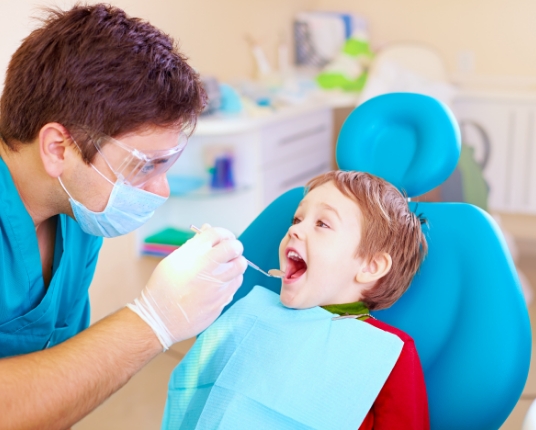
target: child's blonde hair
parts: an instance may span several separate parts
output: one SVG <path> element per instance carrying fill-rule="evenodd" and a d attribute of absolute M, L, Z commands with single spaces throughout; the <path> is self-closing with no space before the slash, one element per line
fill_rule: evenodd
<path fill-rule="evenodd" d="M 392 267 L 388 274 L 378 280 L 375 286 L 363 293 L 363 300 L 371 310 L 386 309 L 398 300 L 407 289 L 424 258 L 427 252 L 427 243 L 421 227 L 422 219 L 411 211 L 408 205 L 407 200 L 393 185 L 378 177 L 364 172 L 344 171 L 339 170 L 326 173 L 316 177 L 309 181 L 307 185 L 307 192 L 326 183 L 331 182 L 346 196 L 356 201 L 363 215 L 362 238 L 356 255 L 370 259 L 379 252 L 387 252 L 392 258 Z"/>

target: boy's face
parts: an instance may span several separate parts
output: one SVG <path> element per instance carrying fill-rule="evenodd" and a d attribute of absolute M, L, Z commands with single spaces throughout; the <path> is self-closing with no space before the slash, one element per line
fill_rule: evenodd
<path fill-rule="evenodd" d="M 356 256 L 361 237 L 361 229 L 363 216 L 357 203 L 340 192 L 331 181 L 310 191 L 301 202 L 296 212 L 291 226 L 281 242 L 279 250 L 280 267 L 286 274 L 282 280 L 281 301 L 287 307 L 301 309 L 332 304 L 350 303 L 360 300 L 363 286 L 357 282 L 356 275 L 363 264 L 362 259 Z"/>

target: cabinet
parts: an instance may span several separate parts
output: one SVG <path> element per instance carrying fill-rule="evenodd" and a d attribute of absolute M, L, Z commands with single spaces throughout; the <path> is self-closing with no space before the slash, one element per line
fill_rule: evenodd
<path fill-rule="evenodd" d="M 138 230 L 138 250 L 144 238 L 166 227 L 187 229 L 191 223 L 200 226 L 204 223 L 225 227 L 239 235 L 270 202 L 289 189 L 303 185 L 314 176 L 330 170 L 332 166 L 332 108 L 325 104 L 310 104 L 306 106 L 285 108 L 258 118 L 201 118 L 195 131 L 181 157 L 169 172 L 168 176 L 179 175 L 200 178 L 209 181 L 205 160 L 209 152 L 219 147 L 232 149 L 235 188 L 228 191 L 214 191 L 206 186 L 180 196 L 173 196 L 158 210 L 150 221 Z"/>
<path fill-rule="evenodd" d="M 489 206 L 491 210 L 536 214 L 536 94 L 526 93 L 521 94 L 494 92 L 468 92 L 460 95 L 455 101 L 453 108 L 456 117 L 461 124 L 465 143 L 475 146 L 477 159 L 481 150 L 482 135 L 476 132 L 479 127 L 489 139 L 489 157 L 483 172 L 490 188 L 489 197 Z"/>

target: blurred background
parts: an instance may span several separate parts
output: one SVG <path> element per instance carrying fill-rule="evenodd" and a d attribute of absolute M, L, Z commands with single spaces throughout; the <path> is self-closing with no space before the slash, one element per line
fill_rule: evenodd
<path fill-rule="evenodd" d="M 536 278 L 536 80 L 536 3 L 529 0 L 297 0 L 152 0 L 120 0 L 109 2 L 133 16 L 142 17 L 174 37 L 194 68 L 200 73 L 210 101 L 184 154 L 169 174 L 172 197 L 156 214 L 149 224 L 128 236 L 105 240 L 91 292 L 93 323 L 136 297 L 161 257 L 171 252 L 189 237 L 187 225 L 209 223 L 225 226 L 239 235 L 263 208 L 286 190 L 303 184 L 310 178 L 335 167 L 334 150 L 339 129 L 350 111 L 373 96 L 394 91 L 409 91 L 432 95 L 451 107 L 462 131 L 462 155 L 457 169 L 445 184 L 419 199 L 427 201 L 461 201 L 474 204 L 489 212 L 501 227 L 517 267 L 531 317 L 536 315 L 532 299 Z M 169 374 L 192 345 L 192 340 L 180 343 L 154 360 L 122 389 L 80 423 L 74 429 L 158 429 L 164 405 Z M 55 6 L 66 9 L 75 3 L 71 1 L 0 0 L 0 84 L 11 56 L 25 36 L 39 24 L 40 6 Z M 503 429 L 519 429 L 528 408 L 536 396 L 536 377 L 531 373 L 521 400 Z"/>

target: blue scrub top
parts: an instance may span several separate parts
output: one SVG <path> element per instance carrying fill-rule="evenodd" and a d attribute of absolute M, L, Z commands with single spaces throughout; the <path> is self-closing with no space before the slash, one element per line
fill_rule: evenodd
<path fill-rule="evenodd" d="M 28 353 L 48 348 L 64 341 L 85 329 L 89 324 L 90 310 L 88 290 L 93 277 L 99 251 L 102 244 L 102 238 L 89 235 L 82 231 L 75 220 L 63 214 L 57 216 L 57 225 L 52 274 L 52 279 L 47 289 L 44 283 L 39 248 L 34 224 L 19 195 L 5 162 L 0 157 L 0 357 L 4 357 Z"/>

